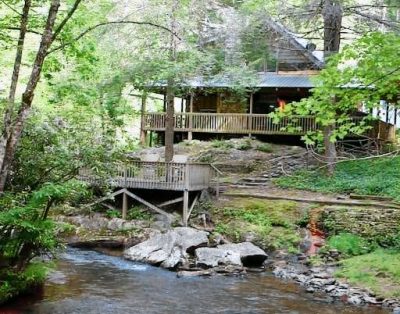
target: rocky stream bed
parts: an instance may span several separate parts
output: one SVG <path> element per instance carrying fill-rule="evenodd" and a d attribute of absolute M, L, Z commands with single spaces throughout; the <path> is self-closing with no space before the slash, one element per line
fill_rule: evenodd
<path fill-rule="evenodd" d="M 400 299 L 384 299 L 377 296 L 371 291 L 354 287 L 343 281 L 339 280 L 334 276 L 337 266 L 332 262 L 319 267 L 312 267 L 308 261 L 309 257 L 304 254 L 291 255 L 284 252 L 266 252 L 250 242 L 236 243 L 231 243 L 221 236 L 211 235 L 208 231 L 185 227 L 177 227 L 162 231 L 152 228 L 152 223 L 145 221 L 133 221 L 129 222 L 118 218 L 109 219 L 97 214 L 92 217 L 76 216 L 70 217 L 60 216 L 57 220 L 79 225 L 77 234 L 68 237 L 69 244 L 76 247 L 91 248 L 105 247 L 122 249 L 124 258 L 132 261 L 149 264 L 177 272 L 177 277 L 210 276 L 220 275 L 231 276 L 243 276 L 251 272 L 269 272 L 287 282 L 293 282 L 302 286 L 307 293 L 314 294 L 326 294 L 334 302 L 342 302 L 356 306 L 380 307 L 385 308 L 394 313 L 400 314 Z M 331 260 L 336 258 L 333 250 Z"/>

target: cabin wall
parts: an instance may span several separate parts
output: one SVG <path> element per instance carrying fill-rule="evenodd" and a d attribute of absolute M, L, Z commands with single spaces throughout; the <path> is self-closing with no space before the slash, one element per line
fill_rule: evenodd
<path fill-rule="evenodd" d="M 246 113 L 249 104 L 248 99 L 246 99 L 242 97 L 233 95 L 233 94 L 228 92 L 224 92 L 219 94 L 218 108 L 217 112 L 220 113 Z"/>
<path fill-rule="evenodd" d="M 195 94 L 193 100 L 193 112 L 209 112 L 213 113 L 217 112 L 218 102 L 218 95 L 216 94 Z M 188 112 L 191 110 L 187 106 L 186 111 Z"/>
<path fill-rule="evenodd" d="M 195 94 L 193 101 L 193 112 L 216 113 L 249 113 L 249 98 L 245 99 L 236 99 L 233 95 L 228 92 L 222 92 L 220 93 L 206 94 L 202 93 Z M 279 102 L 289 103 L 300 100 L 309 96 L 310 94 L 309 89 L 303 88 L 262 88 L 253 95 L 253 113 L 263 114 L 272 112 L 279 106 Z M 189 102 L 187 102 L 186 112 L 190 112 Z"/>

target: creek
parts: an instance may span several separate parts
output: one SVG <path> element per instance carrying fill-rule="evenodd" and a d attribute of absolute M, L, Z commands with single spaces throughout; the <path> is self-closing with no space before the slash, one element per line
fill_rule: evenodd
<path fill-rule="evenodd" d="M 333 314 L 342 313 L 367 313 L 372 314 L 389 313 L 379 308 L 360 308 L 337 302 L 333 304 L 327 296 L 306 293 L 300 286 L 275 278 L 269 273 L 250 273 L 243 277 L 230 277 L 218 276 L 209 278 L 195 277 L 177 278 L 176 273 L 150 266 L 128 261 L 118 256 L 92 251 L 69 248 L 60 255 L 55 267 L 43 288 L 33 295 L 22 297 L 12 303 L 0 308 L 0 313 L 5 314 L 30 313 L 52 314 L 65 313 L 89 314 L 96 313 L 200 313 L 204 314 L 209 313 L 288 313 L 292 314 L 309 313 Z"/>

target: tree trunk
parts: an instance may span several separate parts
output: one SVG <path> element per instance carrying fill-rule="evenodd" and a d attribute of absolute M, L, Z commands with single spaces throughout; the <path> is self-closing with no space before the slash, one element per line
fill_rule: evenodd
<path fill-rule="evenodd" d="M 324 57 L 326 58 L 333 54 L 338 52 L 340 47 L 341 35 L 342 20 L 343 12 L 340 0 L 324 0 L 323 10 L 322 13 L 324 21 Z"/>
<path fill-rule="evenodd" d="M 140 142 L 143 147 L 146 146 L 146 139 L 147 131 L 144 130 L 145 126 L 145 120 L 144 115 L 146 112 L 147 92 L 143 92 L 141 100 L 141 118 L 140 137 Z"/>
<path fill-rule="evenodd" d="M 18 83 L 23 53 L 25 39 L 31 4 L 31 0 L 26 0 L 24 4 L 23 11 L 21 17 L 20 28 L 20 32 L 17 46 L 17 50 L 15 59 L 11 82 L 7 105 L 3 120 L 4 122 L 2 134 L 0 141 L 0 156 L 4 156 L 6 152 L 7 139 L 9 138 L 10 133 L 12 125 L 12 113 L 14 108 L 16 91 Z M 4 157 L 0 161 L 0 169 L 4 168 L 3 167 L 3 163 Z"/>
<path fill-rule="evenodd" d="M 323 10 L 324 28 L 324 55 L 325 59 L 333 54 L 338 52 L 340 47 L 340 39 L 342 23 L 343 10 L 340 1 L 342 0 L 324 0 Z M 325 154 L 325 161 L 327 165 L 327 171 L 330 176 L 333 175 L 335 169 L 337 154 L 335 142 L 331 141 L 331 137 L 335 129 L 335 125 L 333 124 L 325 127 L 323 131 Z M 334 96 L 332 99 L 332 106 L 334 106 L 336 101 Z"/>
<path fill-rule="evenodd" d="M 0 152 L 0 163 L 1 167 L 0 174 L 0 194 L 4 191 L 5 186 L 10 167 L 14 157 L 18 142 L 23 130 L 24 125 L 29 113 L 34 97 L 34 92 L 39 81 L 42 68 L 45 59 L 48 51 L 53 41 L 53 30 L 58 11 L 60 4 L 60 0 L 52 0 L 47 19 L 46 25 L 42 36 L 40 45 L 33 65 L 31 74 L 25 90 L 22 96 L 22 101 L 16 117 L 12 124 L 10 131 L 5 144 L 5 150 Z"/>
<path fill-rule="evenodd" d="M 334 174 L 336 162 L 337 155 L 335 142 L 333 142 L 330 138 L 335 128 L 333 124 L 328 126 L 324 127 L 323 132 L 324 137 L 325 157 L 325 161 L 327 165 L 327 172 L 330 177 Z"/>
<path fill-rule="evenodd" d="M 165 161 L 169 163 L 172 159 L 174 154 L 174 146 L 173 148 L 174 140 L 174 102 L 175 94 L 174 90 L 175 80 L 175 73 L 171 73 L 167 81 L 166 101 L 167 99 L 166 113 L 165 142 Z M 171 19 L 171 23 L 170 30 L 171 28 L 170 43 L 170 53 L 169 58 L 172 65 L 176 60 L 176 48 L 177 46 L 175 32 L 176 34 L 177 27 L 176 12 L 178 8 L 178 0 L 173 0 L 172 4 Z"/>

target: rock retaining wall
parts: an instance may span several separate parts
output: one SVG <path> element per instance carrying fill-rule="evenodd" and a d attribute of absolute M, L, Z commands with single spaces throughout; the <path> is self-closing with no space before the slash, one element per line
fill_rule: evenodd
<path fill-rule="evenodd" d="M 323 226 L 327 229 L 337 232 L 348 232 L 369 238 L 374 237 L 383 237 L 394 234 L 400 231 L 400 209 L 390 208 L 355 207 L 354 208 L 332 207 L 326 207 L 321 218 Z"/>

